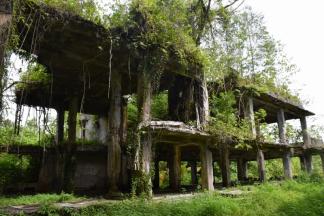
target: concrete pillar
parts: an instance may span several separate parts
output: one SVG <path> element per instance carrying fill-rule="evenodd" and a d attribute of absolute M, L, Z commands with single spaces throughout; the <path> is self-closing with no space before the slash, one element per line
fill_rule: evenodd
<path fill-rule="evenodd" d="M 245 119 L 249 121 L 252 135 L 253 138 L 256 138 L 257 133 L 255 123 L 254 112 L 253 99 L 252 97 L 248 97 L 245 102 L 244 109 L 244 115 Z"/>
<path fill-rule="evenodd" d="M 5 84 L 4 79 L 3 79 L 6 73 L 5 69 L 6 45 L 8 44 L 11 25 L 12 15 L 12 10 L 11 1 L 7 0 L 1 0 L 0 7 L 0 121 L 4 120 L 3 119 L 4 108 L 3 103 L 3 91 L 2 93 Z"/>
<path fill-rule="evenodd" d="M 284 111 L 285 110 L 281 109 L 277 112 L 277 119 L 279 134 L 279 142 L 282 144 L 287 144 L 286 135 L 285 117 Z"/>
<path fill-rule="evenodd" d="M 79 106 L 78 98 L 76 95 L 71 98 L 70 99 L 69 109 L 68 120 L 68 140 L 67 145 L 65 149 L 64 156 L 63 186 L 63 190 L 66 192 L 72 192 L 74 187 L 74 180 L 75 162 L 75 158 L 76 136 L 77 114 Z"/>
<path fill-rule="evenodd" d="M 127 149 L 127 132 L 128 124 L 127 126 L 128 120 L 128 114 L 127 109 L 128 101 L 128 97 L 122 97 L 121 104 L 121 127 L 120 132 L 121 140 L 120 145 L 121 143 L 121 175 L 120 177 L 123 191 L 128 191 L 130 188 L 129 181 L 130 183 L 131 176 L 129 175 L 129 171 L 128 167 L 129 161 Z"/>
<path fill-rule="evenodd" d="M 142 71 L 138 74 L 137 83 L 137 96 L 138 118 L 139 125 L 146 125 L 150 122 L 151 118 L 151 108 L 152 90 L 152 86 L 150 76 L 147 72 Z M 145 177 L 146 175 L 149 181 L 145 182 L 144 191 L 148 196 L 153 196 L 152 187 L 152 182 L 150 177 L 149 179 L 150 173 L 150 164 L 152 160 L 152 140 L 150 131 L 146 131 L 143 135 L 141 139 L 141 144 L 139 149 L 138 154 L 140 161 L 137 161 L 139 169 Z"/>
<path fill-rule="evenodd" d="M 260 149 L 258 149 L 257 154 L 257 161 L 259 177 L 260 182 L 262 182 L 266 181 L 266 172 L 265 165 L 264 154 L 262 150 Z"/>
<path fill-rule="evenodd" d="M 121 127 L 121 100 L 122 96 L 121 81 L 121 73 L 113 72 L 111 76 L 111 82 L 110 95 L 109 100 L 110 100 L 108 117 L 109 135 L 110 141 L 108 141 L 107 152 L 107 165 L 108 195 L 115 196 L 119 191 L 120 182 L 121 166 L 121 137 L 120 133 Z"/>
<path fill-rule="evenodd" d="M 180 190 L 181 182 L 181 151 L 180 146 L 174 145 L 171 157 L 172 157 L 170 161 L 170 171 L 169 175 L 170 181 L 170 186 L 174 191 L 178 191 Z"/>
<path fill-rule="evenodd" d="M 312 173 L 313 166 L 312 165 L 312 154 L 308 153 L 306 153 L 304 155 L 306 168 L 306 172 L 309 174 Z"/>
<path fill-rule="evenodd" d="M 247 161 L 245 161 L 245 160 L 241 158 L 237 160 L 237 176 L 239 181 L 243 181 L 247 179 L 248 178 L 247 171 Z"/>
<path fill-rule="evenodd" d="M 68 141 L 69 145 L 75 144 L 76 138 L 76 129 L 77 121 L 78 103 L 78 98 L 77 96 L 73 96 L 70 100 L 68 118 Z"/>
<path fill-rule="evenodd" d="M 284 177 L 287 179 L 292 179 L 293 177 L 292 171 L 291 156 L 291 152 L 289 151 L 287 152 L 285 152 L 282 160 L 283 160 Z"/>
<path fill-rule="evenodd" d="M 201 168 L 201 173 L 202 189 L 205 189 L 210 191 L 214 190 L 213 179 L 214 179 L 213 172 L 213 162 L 212 153 L 208 147 L 207 144 L 203 144 L 202 146 L 201 144 L 200 150 Z"/>
<path fill-rule="evenodd" d="M 320 154 L 322 165 L 322 169 L 324 174 L 324 152 L 320 153 Z"/>
<path fill-rule="evenodd" d="M 209 101 L 207 85 L 205 78 L 202 78 L 202 80 L 196 80 L 195 83 L 195 93 L 194 91 L 195 97 L 195 105 L 196 113 L 197 127 L 202 127 L 206 126 L 206 125 L 209 120 L 209 114 L 210 116 L 209 107 Z"/>
<path fill-rule="evenodd" d="M 57 114 L 56 123 L 57 123 L 56 130 L 56 137 L 55 137 L 57 145 L 58 144 L 62 144 L 62 142 L 64 138 L 64 109 L 60 108 L 59 108 L 57 109 L 56 110 Z"/>
<path fill-rule="evenodd" d="M 304 117 L 301 117 L 300 120 L 302 132 L 304 145 L 307 149 L 308 146 L 309 148 L 311 144 L 311 139 L 308 132 L 307 127 L 307 123 L 305 115 Z"/>
<path fill-rule="evenodd" d="M 195 161 L 191 161 L 187 162 L 189 163 L 191 170 L 191 182 L 192 186 L 196 186 L 198 184 L 197 171 L 197 162 Z"/>
<path fill-rule="evenodd" d="M 155 160 L 154 167 L 154 172 L 153 187 L 155 189 L 159 189 L 160 176 L 159 169 L 159 161 L 157 160 Z"/>
<path fill-rule="evenodd" d="M 225 187 L 229 187 L 231 184 L 230 164 L 229 152 L 229 148 L 228 145 L 224 143 L 220 147 L 220 164 L 222 176 L 222 185 Z"/>
<path fill-rule="evenodd" d="M 299 157 L 300 161 L 300 166 L 302 171 L 306 171 L 306 161 L 304 155 L 302 155 Z"/>

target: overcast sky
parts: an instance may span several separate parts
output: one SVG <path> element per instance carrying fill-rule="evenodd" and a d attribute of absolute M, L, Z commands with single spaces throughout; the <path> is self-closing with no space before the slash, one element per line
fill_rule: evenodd
<path fill-rule="evenodd" d="M 292 58 L 292 62 L 296 64 L 300 70 L 294 80 L 295 82 L 293 86 L 296 89 L 300 89 L 301 94 L 303 99 L 309 100 L 311 102 L 305 107 L 315 112 L 318 119 L 317 123 L 324 125 L 324 76 L 323 72 L 324 32 L 323 26 L 324 18 L 324 0 L 246 0 L 244 5 L 250 5 L 254 11 L 264 14 L 266 25 L 270 33 L 284 44 L 286 53 Z"/>

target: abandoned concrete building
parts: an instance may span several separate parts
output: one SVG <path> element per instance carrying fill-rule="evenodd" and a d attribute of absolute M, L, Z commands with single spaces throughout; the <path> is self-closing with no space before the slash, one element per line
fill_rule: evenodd
<path fill-rule="evenodd" d="M 107 29 L 79 17 L 50 8 L 31 4 L 23 9 L 21 15 L 28 21 L 29 17 L 39 15 L 31 23 L 17 23 L 21 49 L 25 52 L 37 56 L 37 62 L 45 66 L 51 78 L 50 84 L 24 83 L 25 88 L 15 90 L 18 108 L 25 105 L 51 108 L 57 111 L 56 145 L 47 148 L 45 153 L 41 147 L 11 147 L 5 150 L 11 153 L 29 154 L 42 159 L 36 186 L 37 191 L 88 190 L 115 193 L 131 190 L 133 176 L 142 176 L 140 188 L 150 194 L 159 188 L 159 162 L 163 161 L 168 163 L 170 188 L 174 191 L 181 191 L 181 162 L 186 161 L 191 169 L 192 185 L 198 185 L 197 163 L 199 162 L 202 189 L 214 190 L 213 166 L 220 165 L 223 186 L 231 186 L 230 161 L 237 161 L 238 181 L 247 181 L 247 165 L 249 161 L 257 161 L 259 180 L 264 182 L 266 173 L 265 160 L 281 158 L 283 165 L 283 176 L 288 179 L 292 178 L 291 157 L 299 157 L 302 169 L 310 173 L 312 169 L 312 155 L 321 155 L 324 170 L 324 146 L 321 140 L 312 139 L 307 132 L 307 117 L 315 114 L 302 107 L 270 93 L 252 94 L 245 94 L 242 100 L 237 101 L 243 108 L 241 117 L 249 120 L 252 138 L 249 142 L 250 148 L 236 148 L 235 140 L 229 139 L 222 140 L 203 130 L 209 119 L 209 86 L 202 73 L 199 64 L 189 64 L 189 68 L 184 68 L 175 54 L 168 59 L 167 68 L 158 78 L 159 86 L 155 88 L 153 78 L 145 73 L 139 62 L 143 61 L 140 47 L 137 54 L 130 56 L 129 43 L 137 33 L 135 29 Z M 279 130 L 279 143 L 266 143 L 261 139 L 260 131 L 254 119 L 254 112 L 261 108 L 268 112 L 264 121 L 268 124 L 277 123 Z M 156 120 L 151 117 L 151 105 L 152 95 L 163 91 L 168 93 L 168 119 Z M 300 119 L 304 142 L 298 143 L 288 143 L 285 134 L 285 120 Z M 134 134 L 128 133 L 127 117 L 128 95 L 136 95 L 138 111 L 138 124 Z M 97 141 L 102 145 L 75 145 L 76 137 Z M 137 148 L 131 157 L 127 148 L 131 142 Z M 77 135 L 78 113 L 83 113 L 80 117 L 82 128 Z M 64 134 L 65 113 L 67 117 L 67 135 Z M 195 126 L 186 123 L 191 121 L 196 122 Z"/>

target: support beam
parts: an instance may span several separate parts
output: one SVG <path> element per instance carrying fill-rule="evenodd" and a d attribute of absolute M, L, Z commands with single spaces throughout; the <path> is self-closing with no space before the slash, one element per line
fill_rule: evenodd
<path fill-rule="evenodd" d="M 64 137 L 64 109 L 60 108 L 58 108 L 57 110 L 56 108 L 57 115 L 56 122 L 57 124 L 56 129 L 56 143 L 57 145 L 62 144 Z"/>
<path fill-rule="evenodd" d="M 160 180 L 159 165 L 159 160 L 155 160 L 154 167 L 154 172 L 153 187 L 154 189 L 158 190 L 160 185 L 159 184 Z"/>
<path fill-rule="evenodd" d="M 283 109 L 279 109 L 277 113 L 277 119 L 279 134 L 279 142 L 282 144 L 287 144 L 286 135 L 285 117 L 284 111 Z"/>
<path fill-rule="evenodd" d="M 170 179 L 170 187 L 175 191 L 180 191 L 181 181 L 181 151 L 180 146 L 174 145 L 173 148 L 172 155 L 171 153 L 170 167 L 170 171 L 169 175 Z"/>
<path fill-rule="evenodd" d="M 143 126 L 147 125 L 151 119 L 151 109 L 152 91 L 152 87 L 150 75 L 143 71 L 141 71 L 138 76 L 137 85 L 137 98 L 138 114 L 139 130 Z M 146 190 L 144 192 L 149 196 L 153 196 L 152 187 L 152 182 L 150 177 L 150 165 L 152 158 L 152 141 L 150 131 L 146 131 L 141 137 L 140 144 L 140 149 L 138 150 L 139 160 L 141 161 L 137 161 L 139 170 L 148 179 L 145 184 L 140 190 Z"/>
<path fill-rule="evenodd" d="M 306 168 L 306 172 L 309 174 L 311 174 L 313 169 L 312 160 L 312 154 L 308 152 L 307 151 L 304 155 Z"/>
<path fill-rule="evenodd" d="M 197 172 L 197 162 L 195 161 L 189 161 L 189 163 L 191 171 L 191 183 L 194 188 L 198 183 Z"/>
<path fill-rule="evenodd" d="M 108 142 L 107 157 L 107 169 L 108 191 L 108 195 L 115 196 L 119 191 L 120 182 L 121 166 L 121 133 L 120 135 L 121 127 L 121 109 L 122 105 L 121 103 L 122 95 L 121 90 L 122 92 L 121 85 L 121 74 L 113 71 L 111 78 L 110 100 L 110 104 L 108 118 L 109 132 L 110 138 L 110 142 Z"/>
<path fill-rule="evenodd" d="M 78 98 L 77 96 L 73 96 L 70 100 L 68 118 L 68 144 L 70 148 L 71 146 L 71 145 L 75 144 L 76 138 L 76 129 L 77 121 L 78 103 Z"/>
<path fill-rule="evenodd" d="M 285 179 L 292 179 L 293 177 L 292 171 L 291 156 L 291 152 L 289 151 L 287 152 L 285 152 L 282 161 L 283 159 L 283 163 L 284 175 Z"/>
<path fill-rule="evenodd" d="M 3 119 L 3 91 L 5 87 L 6 83 L 6 78 L 5 80 L 6 74 L 5 66 L 6 56 L 6 45 L 8 44 L 9 38 L 9 34 L 11 25 L 10 25 L 12 18 L 12 5 L 10 0 L 1 0 L 0 7 L 0 123 Z"/>
<path fill-rule="evenodd" d="M 222 183 L 223 187 L 227 187 L 231 186 L 231 178 L 230 167 L 229 150 L 228 146 L 226 143 L 222 143 L 220 147 L 220 165 L 222 176 Z"/>
<path fill-rule="evenodd" d="M 239 181 L 243 181 L 247 179 L 248 175 L 247 174 L 247 168 L 248 162 L 241 158 L 237 160 L 237 176 Z"/>
<path fill-rule="evenodd" d="M 203 78 L 204 79 L 195 81 L 195 104 L 196 114 L 197 126 L 200 127 L 204 127 L 207 123 L 209 120 L 209 102 L 207 85 L 206 80 Z"/>
<path fill-rule="evenodd" d="M 213 179 L 214 179 L 213 170 L 213 162 L 212 153 L 208 147 L 207 144 L 203 144 L 205 145 L 201 145 L 200 151 L 201 167 L 202 168 L 201 173 L 202 189 L 208 190 L 210 191 L 214 190 Z"/>
<path fill-rule="evenodd" d="M 257 154 L 257 161 L 259 177 L 260 182 L 264 182 L 266 179 L 266 172 L 265 165 L 264 154 L 262 150 L 260 149 L 258 149 Z"/>
<path fill-rule="evenodd" d="M 245 119 L 249 122 L 252 135 L 253 138 L 256 138 L 257 133 L 256 128 L 254 114 L 253 98 L 252 97 L 248 97 L 247 99 L 246 97 L 244 108 L 244 115 Z"/>
<path fill-rule="evenodd" d="M 74 178 L 75 164 L 75 157 L 74 153 L 76 144 L 76 132 L 77 118 L 78 106 L 79 104 L 77 95 L 74 95 L 70 100 L 69 108 L 68 121 L 68 140 L 67 145 L 64 152 L 64 163 L 63 186 L 63 190 L 66 192 L 72 192 L 74 187 L 74 181 L 73 183 Z"/>
<path fill-rule="evenodd" d="M 307 125 L 307 121 L 305 116 L 303 117 L 301 117 L 300 120 L 302 132 L 303 137 L 304 147 L 306 148 L 310 147 L 311 143 L 311 139 L 308 132 Z"/>
<path fill-rule="evenodd" d="M 321 160 L 322 166 L 322 170 L 324 174 L 324 152 L 322 152 L 323 153 L 320 153 Z"/>
<path fill-rule="evenodd" d="M 302 155 L 299 157 L 300 161 L 300 166 L 301 170 L 305 172 L 306 170 L 306 162 L 305 157 L 306 156 Z"/>
<path fill-rule="evenodd" d="M 129 171 L 128 167 L 129 161 L 127 150 L 127 142 L 128 114 L 127 106 L 128 104 L 128 97 L 122 97 L 121 104 L 121 128 L 120 132 L 121 142 L 121 153 L 122 151 L 121 160 L 121 173 L 120 171 L 121 177 L 120 175 L 121 183 L 121 187 L 123 191 L 129 191 L 130 187 L 130 180 Z"/>

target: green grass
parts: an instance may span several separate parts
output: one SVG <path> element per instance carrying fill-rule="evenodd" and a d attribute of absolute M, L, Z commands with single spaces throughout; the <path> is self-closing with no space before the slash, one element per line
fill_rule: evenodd
<path fill-rule="evenodd" d="M 3 207 L 11 205 L 25 205 L 38 204 L 47 205 L 52 203 L 68 201 L 76 201 L 82 199 L 82 197 L 77 197 L 73 195 L 69 194 L 61 193 L 63 194 L 44 194 L 30 195 L 10 196 L 0 196 L 0 207 Z"/>
<path fill-rule="evenodd" d="M 324 215 L 324 181 L 323 176 L 318 175 L 306 176 L 295 181 L 273 182 L 255 186 L 239 186 L 238 188 L 244 191 L 251 191 L 239 197 L 225 197 L 220 195 L 217 191 L 212 193 L 201 193 L 192 198 L 173 200 L 153 201 L 149 201 L 141 199 L 131 199 L 114 203 L 99 204 L 79 209 L 56 209 L 47 204 L 76 198 L 67 194 L 61 195 L 42 195 L 19 197 L 15 199 L 5 198 L 0 199 L 0 205 L 17 204 L 29 204 L 37 202 L 41 200 L 45 203 L 37 215 L 59 215 L 88 216 L 104 215 L 115 216 L 119 215 L 136 216 L 142 215 L 147 216 L 219 216 L 226 215 L 255 216 L 268 216 L 272 215 L 287 216 L 317 216 Z"/>
<path fill-rule="evenodd" d="M 217 193 L 204 193 L 192 199 L 175 201 L 150 202 L 138 200 L 128 200 L 117 204 L 101 205 L 89 207 L 85 208 L 73 213 L 73 215 L 123 215 L 134 216 L 138 215 L 157 216 L 177 216 L 183 215 L 187 216 L 224 215 L 238 215 L 242 216 L 265 215 L 280 215 L 284 216 L 301 215 L 324 215 L 324 182 L 312 182 L 302 183 L 294 181 L 287 181 L 289 182 L 270 183 L 259 186 L 242 187 L 243 190 L 251 190 L 252 192 L 238 198 L 223 197 Z"/>

